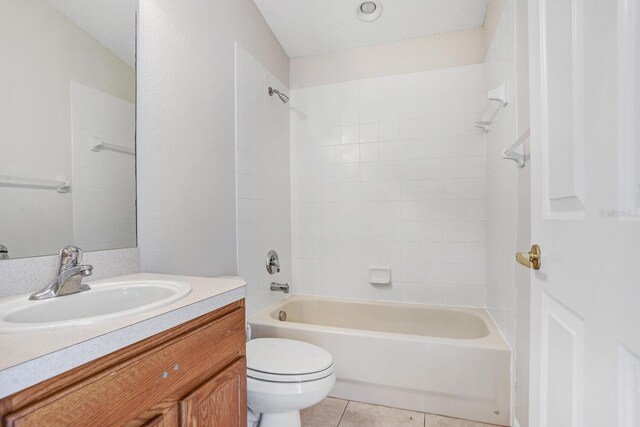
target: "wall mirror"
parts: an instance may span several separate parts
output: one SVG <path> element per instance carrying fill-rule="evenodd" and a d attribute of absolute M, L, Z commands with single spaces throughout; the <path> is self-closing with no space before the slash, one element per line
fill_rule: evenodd
<path fill-rule="evenodd" d="M 136 247 L 135 102 L 135 61 L 137 0 L 1 0 L 0 5 L 0 52 L 3 56 L 0 71 L 0 220 L 0 259 L 8 259 L 57 254 L 61 247 L 72 244 L 88 251 Z"/>

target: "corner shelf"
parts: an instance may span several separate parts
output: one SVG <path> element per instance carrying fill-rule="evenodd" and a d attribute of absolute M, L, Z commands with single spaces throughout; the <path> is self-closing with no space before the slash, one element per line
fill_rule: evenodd
<path fill-rule="evenodd" d="M 503 158 L 514 161 L 519 168 L 523 168 L 526 163 L 526 154 L 523 149 L 523 153 L 516 153 L 514 150 L 525 142 L 530 136 L 530 129 L 527 129 L 510 147 L 506 148 L 503 152 Z"/>
<path fill-rule="evenodd" d="M 493 89 L 488 92 L 488 101 L 484 111 L 479 120 L 474 123 L 475 127 L 482 129 L 484 133 L 488 133 L 493 122 L 501 109 L 506 107 L 508 104 L 508 87 L 507 82 L 505 82 L 498 87 Z"/>

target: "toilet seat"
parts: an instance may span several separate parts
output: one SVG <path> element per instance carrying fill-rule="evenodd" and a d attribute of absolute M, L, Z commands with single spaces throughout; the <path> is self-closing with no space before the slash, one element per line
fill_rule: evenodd
<path fill-rule="evenodd" d="M 295 383 L 313 381 L 328 377 L 334 372 L 333 365 L 328 368 L 318 372 L 306 374 L 277 374 L 258 371 L 247 368 L 247 377 L 258 380 L 283 383 Z"/>
<path fill-rule="evenodd" d="M 296 383 L 313 381 L 322 379 L 332 375 L 334 371 L 332 358 L 329 352 L 319 347 L 302 341 L 274 338 L 263 338 L 249 341 L 246 348 L 247 358 L 247 377 L 258 380 L 282 383 Z"/>

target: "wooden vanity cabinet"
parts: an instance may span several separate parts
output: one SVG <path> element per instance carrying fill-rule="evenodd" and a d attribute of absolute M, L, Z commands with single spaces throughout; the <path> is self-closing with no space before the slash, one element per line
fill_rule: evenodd
<path fill-rule="evenodd" d="M 137 427 L 218 426 L 223 427 L 246 426 L 246 392 L 245 323 L 244 299 L 108 355 L 15 394 L 0 401 L 0 413 L 4 427 L 33 426 L 118 426 Z"/>

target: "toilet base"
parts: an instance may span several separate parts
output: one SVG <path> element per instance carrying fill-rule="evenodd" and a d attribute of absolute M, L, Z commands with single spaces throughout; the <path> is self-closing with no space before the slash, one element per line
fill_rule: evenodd
<path fill-rule="evenodd" d="M 292 412 L 274 413 L 263 413 L 260 418 L 259 427 L 301 427 L 300 411 L 290 411 Z"/>

